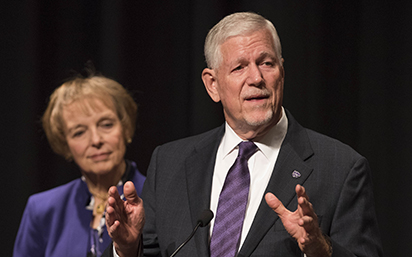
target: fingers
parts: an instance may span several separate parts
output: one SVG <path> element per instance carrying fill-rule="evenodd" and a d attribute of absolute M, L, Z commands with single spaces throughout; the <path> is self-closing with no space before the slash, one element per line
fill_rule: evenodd
<path fill-rule="evenodd" d="M 107 227 L 112 226 L 116 219 L 116 211 L 114 207 L 115 206 L 115 202 L 114 198 L 109 198 L 108 201 L 106 208 L 106 219 Z"/>
<path fill-rule="evenodd" d="M 122 200 L 116 187 L 112 186 L 108 190 L 109 196 L 107 203 L 106 212 L 106 217 L 107 227 L 114 226 L 113 229 L 117 228 L 115 222 L 118 221 L 118 222 L 124 219 L 125 211 L 125 201 Z M 137 205 L 143 201 L 138 197 L 134 184 L 129 181 L 124 184 L 123 191 L 127 204 Z"/>
<path fill-rule="evenodd" d="M 141 200 L 138 196 L 134 185 L 133 182 L 129 181 L 125 183 L 124 188 L 124 195 L 126 199 L 127 202 L 131 204 L 138 205 Z"/>
<path fill-rule="evenodd" d="M 108 203 L 108 207 L 112 207 L 116 213 L 122 210 L 121 208 L 123 207 L 123 200 L 122 200 L 116 187 L 114 186 L 113 186 L 109 188 L 109 194 Z"/>
<path fill-rule="evenodd" d="M 109 200 L 108 203 L 106 207 L 106 225 L 108 233 L 111 238 L 113 238 L 115 232 L 119 224 L 119 223 L 116 218 L 115 209 L 111 206 L 109 204 Z M 113 197 L 112 200 L 113 201 L 114 201 Z"/>
<path fill-rule="evenodd" d="M 265 196 L 265 199 L 269 207 L 273 209 L 277 213 L 281 220 L 283 225 L 290 235 L 298 241 L 300 249 L 304 252 L 310 248 L 316 247 L 321 243 L 322 233 L 318 224 L 317 216 L 315 212 L 304 187 L 300 185 L 296 185 L 295 190 L 297 198 L 298 206 L 296 210 L 291 213 L 274 194 L 268 192 Z"/>
<path fill-rule="evenodd" d="M 107 228 L 109 236 L 113 239 L 114 238 L 116 238 L 116 233 L 118 226 L 119 228 L 120 223 L 119 221 L 115 220 L 111 226 L 107 226 L 108 230 Z M 107 223 L 107 220 L 106 221 Z"/>
<path fill-rule="evenodd" d="M 306 193 L 306 189 L 302 186 L 298 184 L 297 184 L 295 188 L 295 192 L 296 192 L 298 199 L 299 197 L 303 197 L 306 198 L 309 202 L 309 198 Z"/>
<path fill-rule="evenodd" d="M 316 216 L 312 205 L 309 200 L 309 198 L 306 193 L 306 191 L 304 187 L 298 184 L 295 189 L 297 196 L 298 203 L 299 207 L 299 210 L 302 216 L 306 216 L 307 215 L 312 216 Z"/>
<path fill-rule="evenodd" d="M 317 216 L 313 208 L 313 204 L 309 201 L 309 197 L 307 196 L 306 191 L 304 187 L 300 185 L 296 185 L 296 192 L 298 199 L 298 208 L 301 215 L 301 217 L 298 223 L 307 233 L 311 234 L 314 230 L 314 229 L 318 228 L 318 223 Z"/>
<path fill-rule="evenodd" d="M 313 228 L 315 224 L 315 219 L 313 217 L 309 216 L 304 216 L 300 218 L 298 222 L 299 226 L 303 227 L 306 230 L 304 231 L 310 232 Z"/>
<path fill-rule="evenodd" d="M 118 191 L 116 187 L 112 186 L 111 188 L 110 186 L 108 193 L 109 193 L 109 197 L 107 202 L 106 211 L 106 225 L 108 229 L 109 235 L 115 231 L 119 224 L 120 215 L 124 210 L 124 203 L 122 199 L 121 199 Z"/>
<path fill-rule="evenodd" d="M 119 206 L 123 206 L 123 202 L 116 187 L 115 186 L 111 186 L 113 187 L 110 187 L 108 192 L 109 194 L 108 202 L 108 206 L 109 206 L 115 209 L 116 212 L 119 207 Z"/>
<path fill-rule="evenodd" d="M 298 222 L 300 226 L 307 228 L 313 223 L 317 222 L 317 217 L 312 205 L 309 201 L 309 197 L 307 195 L 304 187 L 300 185 L 296 185 L 296 191 L 298 203 L 298 209 L 295 211 L 298 215 L 301 218 L 299 222 Z M 265 199 L 269 207 L 275 211 L 279 216 L 281 216 L 287 213 L 291 213 L 273 193 L 268 193 L 265 195 Z"/>
<path fill-rule="evenodd" d="M 116 201 L 116 198 L 120 198 L 119 193 L 118 195 L 117 188 L 113 186 L 108 189 L 109 196 L 106 207 L 106 223 L 107 227 L 109 227 L 114 224 L 112 223 L 115 221 L 114 217 Z"/>
<path fill-rule="evenodd" d="M 112 197 L 116 198 L 121 196 L 119 194 L 116 186 L 111 186 L 108 191 L 109 197 Z"/>
<path fill-rule="evenodd" d="M 265 199 L 269 207 L 272 209 L 280 216 L 287 210 L 279 199 L 272 193 L 268 193 L 265 195 Z"/>

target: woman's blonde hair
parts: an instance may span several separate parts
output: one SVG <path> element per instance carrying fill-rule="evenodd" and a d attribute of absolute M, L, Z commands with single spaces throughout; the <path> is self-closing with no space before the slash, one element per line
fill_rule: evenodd
<path fill-rule="evenodd" d="M 120 121 L 122 126 L 123 136 L 126 143 L 130 143 L 135 131 L 137 111 L 137 105 L 131 96 L 124 87 L 117 82 L 101 75 L 95 75 L 93 74 L 85 78 L 79 75 L 62 84 L 52 93 L 46 110 L 42 117 L 42 124 L 49 143 L 54 152 L 69 160 L 73 159 L 67 143 L 64 128 L 65 124 L 62 115 L 62 111 L 64 107 L 78 100 L 83 100 L 87 98 L 98 99 L 104 103 L 110 108 L 114 108 Z"/>

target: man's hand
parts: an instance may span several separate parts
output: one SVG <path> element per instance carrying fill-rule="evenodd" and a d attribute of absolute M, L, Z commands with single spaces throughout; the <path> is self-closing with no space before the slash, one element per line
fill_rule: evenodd
<path fill-rule="evenodd" d="M 316 256 L 316 257 L 331 256 L 331 251 L 330 246 L 327 240 L 323 235 L 319 227 L 316 213 L 315 213 L 303 186 L 297 185 L 295 189 L 298 201 L 298 207 L 296 211 L 292 212 L 285 208 L 281 201 L 271 193 L 266 193 L 265 199 L 270 208 L 272 208 L 278 215 L 289 234 L 296 239 L 301 250 L 303 252 L 309 257 Z"/>
<path fill-rule="evenodd" d="M 108 233 L 112 239 L 117 253 L 120 257 L 127 256 L 137 256 L 139 250 L 142 231 L 145 221 L 145 216 L 142 199 L 138 197 L 133 183 L 129 181 L 124 184 L 124 190 L 125 202 L 121 199 L 116 187 L 112 186 L 109 190 L 109 195 L 106 213 L 106 225 L 108 229 Z"/>

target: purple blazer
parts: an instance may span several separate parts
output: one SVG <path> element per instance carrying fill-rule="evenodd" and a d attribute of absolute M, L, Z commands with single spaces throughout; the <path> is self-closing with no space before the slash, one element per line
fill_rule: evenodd
<path fill-rule="evenodd" d="M 61 186 L 31 196 L 26 206 L 15 242 L 13 257 L 42 256 L 57 256 L 61 257 L 68 256 L 86 256 L 90 245 L 90 224 L 92 217 L 92 211 L 85 208 L 89 204 L 91 195 L 87 187 L 86 183 L 79 178 Z M 134 182 L 137 191 L 140 196 L 145 178 L 138 170 L 135 163 L 127 160 L 127 169 L 125 175 L 122 179 L 124 182 L 129 180 Z M 106 226 L 104 226 L 102 251 L 112 242 L 107 232 Z M 119 193 L 123 195 L 123 186 L 118 186 Z"/>

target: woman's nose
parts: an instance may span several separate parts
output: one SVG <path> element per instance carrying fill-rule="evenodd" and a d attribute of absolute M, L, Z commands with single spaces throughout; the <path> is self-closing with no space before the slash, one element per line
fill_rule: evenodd
<path fill-rule="evenodd" d="M 93 146 L 99 147 L 101 146 L 103 142 L 103 138 L 101 134 L 96 130 L 92 130 L 91 133 L 91 142 Z"/>

